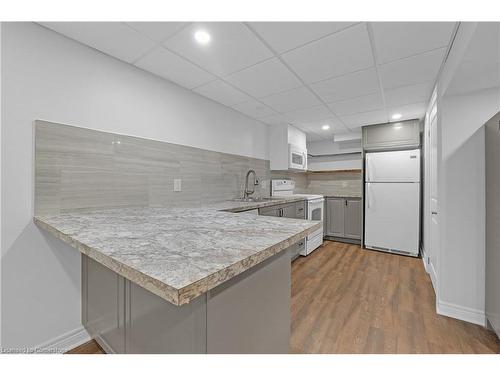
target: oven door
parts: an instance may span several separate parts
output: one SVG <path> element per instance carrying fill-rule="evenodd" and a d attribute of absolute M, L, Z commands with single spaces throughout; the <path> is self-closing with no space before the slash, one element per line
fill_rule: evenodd
<path fill-rule="evenodd" d="M 324 203 L 324 199 L 307 200 L 307 219 L 313 221 L 323 221 Z M 302 253 L 301 251 L 301 255 L 306 256 L 323 244 L 323 235 L 324 233 L 322 225 L 321 228 L 307 236 L 306 241 L 306 247 Z"/>
<path fill-rule="evenodd" d="M 324 215 L 324 199 L 318 199 L 316 200 L 311 200 L 307 202 L 308 204 L 307 220 L 319 221 L 323 221 Z"/>

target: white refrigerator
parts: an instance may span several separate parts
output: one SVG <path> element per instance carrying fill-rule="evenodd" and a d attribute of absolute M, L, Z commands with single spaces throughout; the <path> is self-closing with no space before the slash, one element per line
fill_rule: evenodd
<path fill-rule="evenodd" d="M 418 256 L 420 239 L 420 149 L 413 150 L 367 153 L 365 157 L 365 211 L 364 242 L 366 248 L 385 251 L 414 256 Z"/>

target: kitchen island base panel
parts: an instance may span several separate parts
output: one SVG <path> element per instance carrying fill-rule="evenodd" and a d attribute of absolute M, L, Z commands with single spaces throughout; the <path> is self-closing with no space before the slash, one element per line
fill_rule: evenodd
<path fill-rule="evenodd" d="M 117 274 L 88 257 L 82 254 L 82 322 L 92 337 L 109 353 L 289 353 L 291 281 L 290 248 L 279 253 L 184 305 L 176 306 Z"/>

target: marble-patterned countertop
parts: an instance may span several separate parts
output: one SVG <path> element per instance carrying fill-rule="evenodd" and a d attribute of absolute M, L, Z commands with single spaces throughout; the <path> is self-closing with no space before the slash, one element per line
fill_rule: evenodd
<path fill-rule="evenodd" d="M 329 194 L 323 196 L 326 198 L 360 198 L 362 197 L 361 194 L 354 194 L 350 193 L 352 194 Z"/>
<path fill-rule="evenodd" d="M 190 207 L 128 208 L 102 210 L 90 212 L 75 212 L 56 215 L 36 216 L 34 220 L 35 224 L 108 268 L 157 295 L 176 305 L 182 305 L 283 250 L 319 228 L 322 223 L 302 220 L 235 213 L 240 211 L 300 200 L 294 199 L 272 199 L 260 202 L 236 202 L 228 201 L 204 206 Z"/>

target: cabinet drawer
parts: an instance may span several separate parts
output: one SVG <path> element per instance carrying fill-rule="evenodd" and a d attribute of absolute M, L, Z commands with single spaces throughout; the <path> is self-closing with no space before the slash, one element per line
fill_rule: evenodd
<path fill-rule="evenodd" d="M 259 209 L 259 215 L 266 216 L 270 216 L 279 217 L 280 215 L 280 207 L 277 205 L 275 206 L 260 208 Z"/>

